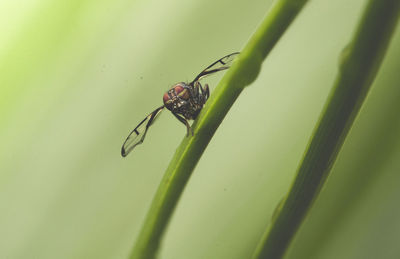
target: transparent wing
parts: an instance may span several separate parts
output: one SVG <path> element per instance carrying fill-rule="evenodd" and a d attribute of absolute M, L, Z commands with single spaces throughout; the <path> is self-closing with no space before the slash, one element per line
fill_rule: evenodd
<path fill-rule="evenodd" d="M 136 146 L 142 143 L 145 137 L 149 127 L 150 127 L 155 120 L 158 115 L 160 114 L 164 107 L 165 106 L 161 106 L 148 115 L 144 120 L 139 123 L 135 129 L 131 131 L 124 143 L 121 150 L 121 155 L 124 157 L 128 155 Z"/>
<path fill-rule="evenodd" d="M 237 56 L 239 53 L 240 52 L 236 52 L 225 56 L 218 60 L 213 63 L 205 69 L 198 75 L 196 77 L 192 82 L 191 84 L 192 84 L 197 81 L 200 80 L 206 76 L 210 75 L 219 71 L 225 70 L 229 68 L 232 62 Z"/>

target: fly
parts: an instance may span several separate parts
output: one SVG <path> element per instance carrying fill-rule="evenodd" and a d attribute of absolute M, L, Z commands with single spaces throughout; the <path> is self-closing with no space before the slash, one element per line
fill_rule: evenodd
<path fill-rule="evenodd" d="M 186 126 L 187 130 L 187 136 L 192 135 L 193 137 L 193 131 L 187 120 L 195 120 L 209 97 L 209 84 L 201 85 L 200 80 L 209 75 L 228 69 L 234 59 L 240 53 L 236 52 L 223 57 L 213 63 L 196 76 L 194 80 L 190 83 L 182 82 L 176 84 L 163 95 L 163 102 L 164 104 L 156 109 L 145 118 L 130 132 L 123 145 L 121 151 L 121 155 L 124 157 L 128 155 L 135 147 L 143 142 L 149 128 L 153 123 L 159 114 L 166 108 L 171 111 L 176 118 Z"/>

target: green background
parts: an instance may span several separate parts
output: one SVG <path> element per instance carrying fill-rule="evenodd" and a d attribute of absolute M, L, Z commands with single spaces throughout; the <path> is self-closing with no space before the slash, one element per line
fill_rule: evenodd
<path fill-rule="evenodd" d="M 162 104 L 162 96 L 175 82 L 192 80 L 201 70 L 222 56 L 242 49 L 273 1 L 198 1 L 168 0 L 164 1 L 24 0 L 17 1 L 5 0 L 0 3 L 0 258 L 126 258 L 139 231 L 155 191 L 170 160 L 187 129 L 168 112 L 164 112 L 150 130 L 143 145 L 139 146 L 124 160 L 120 155 L 120 148 L 127 134 L 149 113 Z M 365 5 L 366 0 L 340 1 L 312 0 L 303 10 L 265 61 L 258 79 L 243 92 L 219 128 L 190 179 L 165 234 L 159 258 L 173 259 L 188 258 L 250 258 L 276 206 L 288 189 L 336 75 L 340 51 L 349 41 Z M 339 155 L 332 172 L 315 205 L 299 231 L 286 258 L 400 258 L 400 208 L 398 204 L 400 176 L 400 119 L 398 113 L 400 106 L 400 28 L 397 28 L 383 65 Z M 213 90 L 220 76 L 206 79 Z"/>

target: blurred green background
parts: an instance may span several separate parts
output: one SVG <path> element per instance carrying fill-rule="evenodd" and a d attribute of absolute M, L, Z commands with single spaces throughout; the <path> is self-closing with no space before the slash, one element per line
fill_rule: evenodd
<path fill-rule="evenodd" d="M 156 189 L 175 150 L 187 131 L 169 112 L 164 112 L 150 130 L 145 142 L 123 160 L 120 155 L 120 148 L 128 132 L 149 113 L 162 104 L 162 96 L 174 83 L 192 79 L 204 68 L 222 56 L 241 49 L 264 16 L 273 1 L 243 1 L 123 0 L 105 1 L 83 0 L 2 0 L 0 7 L 0 258 L 126 258 L 138 233 Z M 312 0 L 304 9 L 265 61 L 259 78 L 243 92 L 221 125 L 190 179 L 166 232 L 158 258 L 172 259 L 189 258 L 249 258 L 269 221 L 275 207 L 289 188 L 294 174 L 336 75 L 339 52 L 349 41 L 365 4 L 366 0 L 336 1 Z M 291 246 L 286 258 L 400 258 L 400 209 L 398 200 L 400 196 L 400 122 L 398 113 L 400 106 L 400 28 L 397 28 L 385 60 L 363 107 L 353 126 L 325 187 Z M 212 91 L 220 77 L 208 79 Z"/>

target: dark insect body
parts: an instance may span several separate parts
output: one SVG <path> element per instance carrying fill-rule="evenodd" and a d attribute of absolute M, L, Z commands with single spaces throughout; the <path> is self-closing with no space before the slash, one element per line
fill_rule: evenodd
<path fill-rule="evenodd" d="M 158 108 L 151 113 L 143 120 L 136 127 L 128 136 L 123 145 L 121 150 L 121 154 L 124 158 L 133 148 L 142 143 L 150 126 L 151 126 L 154 121 L 164 108 L 166 108 L 181 122 L 187 127 L 187 136 L 193 135 L 193 131 L 189 124 L 188 120 L 195 120 L 209 97 L 209 89 L 208 84 L 201 85 L 200 80 L 209 75 L 216 73 L 216 72 L 228 69 L 234 59 L 240 53 L 233 53 L 220 59 L 213 63 L 205 69 L 190 83 L 181 82 L 176 84 L 163 95 L 163 99 L 164 105 Z"/>

